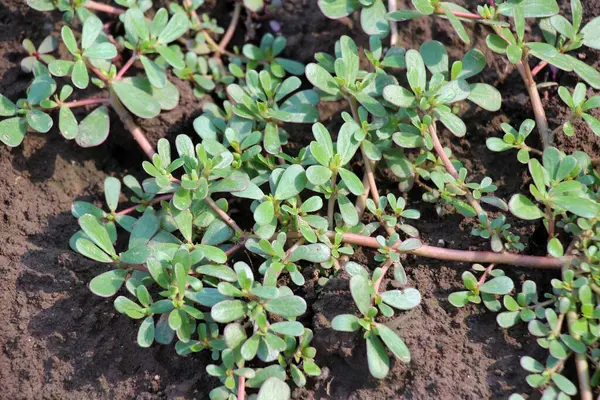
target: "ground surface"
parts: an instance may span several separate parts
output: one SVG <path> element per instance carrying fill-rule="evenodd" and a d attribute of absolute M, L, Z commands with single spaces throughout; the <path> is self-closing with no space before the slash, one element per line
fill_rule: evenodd
<path fill-rule="evenodd" d="M 109 140 L 99 148 L 83 150 L 62 139 L 54 128 L 48 135 L 30 134 L 19 149 L 0 148 L 0 389 L 0 398 L 20 399 L 41 398 L 81 399 L 86 398 L 205 398 L 216 382 L 204 375 L 205 357 L 177 357 L 172 347 L 158 346 L 143 350 L 134 343 L 137 324 L 115 312 L 111 302 L 91 295 L 86 284 L 104 268 L 73 253 L 68 249 L 68 239 L 78 226 L 70 214 L 70 203 L 76 199 L 99 200 L 103 179 L 108 175 L 140 174 L 141 153 L 114 117 Z M 405 265 L 411 282 L 424 295 L 422 306 L 389 322 L 389 326 L 399 330 L 411 349 L 413 361 L 407 366 L 396 361 L 388 378 L 380 382 L 368 376 L 364 348 L 356 336 L 332 332 L 329 321 L 340 312 L 353 311 L 345 277 L 336 279 L 319 292 L 308 295 L 319 363 L 323 368 L 323 376 L 295 394 L 298 398 L 370 399 L 507 398 L 511 392 L 529 392 L 518 364 L 519 356 L 540 354 L 524 328 L 516 328 L 506 332 L 496 327 L 494 315 L 474 306 L 456 310 L 447 303 L 447 295 L 460 287 L 460 274 L 468 265 L 407 258 Z M 532 116 L 518 75 L 507 62 L 487 53 L 490 67 L 481 79 L 499 88 L 505 97 L 502 112 L 490 114 L 475 108 L 463 110 L 470 131 L 465 139 L 446 141 L 475 176 L 489 175 L 502 186 L 497 194 L 506 197 L 525 188 L 524 169 L 512 155 L 495 155 L 485 149 L 485 138 L 498 134 L 501 121 L 516 124 Z M 14 100 L 24 92 L 30 78 L 17 67 L 23 54 L 19 43 L 28 36 L 37 44 L 52 31 L 60 16 L 32 11 L 19 0 L 1 0 L 0 11 L 0 92 Z M 361 45 L 367 42 L 355 19 L 328 21 L 320 13 L 313 0 L 289 0 L 277 17 L 289 42 L 285 56 L 309 63 L 315 51 L 332 51 L 334 42 L 342 34 L 351 34 Z M 463 249 L 485 248 L 486 244 L 468 235 L 472 226 L 453 213 L 438 219 L 431 205 L 421 203 L 419 192 L 410 195 L 411 205 L 420 209 L 423 217 L 417 224 L 424 238 L 433 245 L 443 239 L 448 247 Z M 140 123 L 153 140 L 182 133 L 194 134 L 190 123 L 201 110 L 189 87 L 181 86 L 182 100 L 179 108 L 154 120 Z M 467 51 L 442 20 L 423 19 L 399 26 L 403 44 L 409 48 L 433 37 L 454 48 L 449 52 L 455 60 Z M 581 148 L 599 155 L 600 146 L 586 129 L 574 139 L 557 141 L 566 150 Z M 555 98 L 556 89 L 549 89 L 545 97 L 549 120 L 555 125 L 565 113 Z M 334 132 L 341 119 L 335 116 L 344 104 L 328 104 L 322 108 L 322 118 Z M 511 268 L 511 275 L 520 279 L 533 278 L 544 284 L 552 275 Z M 304 145 L 311 139 L 308 127 L 294 128 L 292 143 Z M 530 253 L 540 251 L 529 238 L 535 231 L 517 223 L 516 229 L 524 235 Z M 599 0 L 583 2 L 588 16 L 598 12 Z M 219 18 L 227 21 L 227 3 L 219 2 Z M 476 28 L 477 47 L 484 50 L 482 29 Z M 575 81 L 570 76 L 559 76 L 560 83 L 572 85 Z M 373 255 L 358 253 L 358 260 L 367 263 Z M 596 54 L 580 54 L 595 60 Z M 248 24 L 243 31 L 253 33 Z"/>

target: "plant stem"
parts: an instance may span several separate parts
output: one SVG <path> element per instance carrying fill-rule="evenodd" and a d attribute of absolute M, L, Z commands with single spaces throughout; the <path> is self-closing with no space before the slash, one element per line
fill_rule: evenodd
<path fill-rule="evenodd" d="M 111 14 L 114 14 L 118 15 L 122 14 L 126 11 L 125 10 L 108 5 L 96 2 L 97 1 L 88 0 L 84 7 L 90 10 L 94 10 Z"/>
<path fill-rule="evenodd" d="M 110 93 L 110 104 L 117 114 L 125 126 L 130 132 L 138 144 L 150 160 L 151 160 L 155 152 L 153 147 L 150 143 L 141 129 L 136 125 L 128 111 L 125 108 L 114 91 L 111 88 Z"/>
<path fill-rule="evenodd" d="M 538 65 L 533 68 L 532 72 L 532 76 L 535 77 L 542 69 L 548 65 L 548 62 L 546 61 L 541 61 Z"/>
<path fill-rule="evenodd" d="M 357 197 L 355 207 L 360 218 L 364 212 L 364 211 L 366 207 L 366 200 L 368 197 L 370 192 L 370 188 L 368 176 L 366 172 L 363 175 L 362 183 L 365 188 L 365 192 L 361 195 Z"/>
<path fill-rule="evenodd" d="M 206 197 L 204 200 L 215 213 L 217 213 L 220 218 L 235 231 L 241 234 L 244 232 L 231 217 L 216 204 L 212 198 Z"/>
<path fill-rule="evenodd" d="M 478 287 L 482 285 L 486 280 L 488 275 L 492 270 L 495 266 L 495 264 L 490 264 L 486 269 L 480 278 L 477 284 Z"/>
<path fill-rule="evenodd" d="M 546 215 L 548 222 L 548 240 L 552 239 L 554 237 L 555 233 L 555 224 L 554 217 L 552 211 L 552 209 L 548 206 L 546 206 Z"/>
<path fill-rule="evenodd" d="M 120 80 L 130 67 L 133 65 L 137 58 L 137 53 L 133 52 L 131 56 L 124 66 L 120 69 L 115 78 L 115 80 Z"/>
<path fill-rule="evenodd" d="M 390 41 L 390 45 L 391 47 L 396 46 L 400 42 L 399 38 L 398 29 L 397 23 L 394 21 L 389 21 L 391 32 Z M 388 0 L 388 12 L 391 13 L 397 11 L 397 0 Z"/>
<path fill-rule="evenodd" d="M 382 268 L 381 274 L 377 280 L 374 284 L 374 289 L 376 294 L 378 294 L 380 285 L 384 277 L 389 269 L 393 264 L 393 261 L 389 258 L 388 258 L 383 265 Z"/>
<path fill-rule="evenodd" d="M 174 196 L 171 194 L 165 194 L 167 195 L 162 195 L 154 198 L 146 204 L 148 206 L 156 204 L 157 204 L 164 200 L 169 200 Z M 123 210 L 116 213 L 118 215 L 127 215 L 135 211 L 140 204 L 139 204 L 127 208 Z"/>
<path fill-rule="evenodd" d="M 88 62 L 86 62 L 86 67 L 91 71 L 100 79 L 105 82 L 109 82 L 109 78 L 97 68 L 92 65 Z"/>
<path fill-rule="evenodd" d="M 459 177 L 458 173 L 452 164 L 449 158 L 444 151 L 443 147 L 438 137 L 436 132 L 435 123 L 432 123 L 429 127 L 429 132 L 432 138 L 434 148 L 438 156 L 442 161 L 447 171 L 456 179 L 460 178 Z M 462 189 L 466 191 L 465 197 L 469 203 L 473 208 L 478 215 L 485 212 L 482 208 L 478 201 L 474 199 L 469 190 L 470 189 Z"/>
<path fill-rule="evenodd" d="M 227 256 L 228 257 L 234 254 L 240 250 L 244 248 L 245 240 L 243 237 L 241 240 L 226 251 L 225 252 L 225 253 Z"/>
<path fill-rule="evenodd" d="M 200 21 L 198 16 L 195 10 L 192 9 L 192 4 L 191 0 L 184 0 L 184 5 L 189 8 L 190 8 L 189 16 L 192 21 L 192 23 L 195 23 Z"/>
<path fill-rule="evenodd" d="M 334 216 L 336 196 L 336 180 L 337 176 L 336 174 L 332 174 L 331 181 L 332 193 L 328 201 L 327 215 L 328 221 L 328 229 L 332 230 L 334 227 Z"/>
<path fill-rule="evenodd" d="M 479 15 L 474 13 L 468 12 L 455 11 L 451 11 L 456 17 L 461 18 L 475 20 L 479 20 L 484 19 Z M 438 15 L 445 16 L 445 13 L 441 10 L 437 10 L 435 13 Z"/>
<path fill-rule="evenodd" d="M 227 30 L 225 34 L 221 40 L 218 45 L 218 49 L 220 53 L 223 53 L 231 40 L 232 39 L 238 24 L 242 6 L 242 4 L 239 0 L 237 3 L 236 1 L 231 21 Z"/>
<path fill-rule="evenodd" d="M 71 102 L 63 103 L 59 104 L 60 107 L 64 107 L 71 108 L 86 106 L 96 104 L 106 104 L 110 103 L 110 99 L 108 98 L 89 98 L 91 99 L 77 100 Z"/>
<path fill-rule="evenodd" d="M 564 264 L 572 260 L 572 257 L 564 257 L 560 258 L 524 255 L 509 253 L 499 253 L 484 251 L 459 250 L 435 247 L 435 246 L 423 245 L 416 249 L 405 253 L 430 258 L 444 260 L 465 262 L 472 263 L 487 263 L 517 265 L 528 267 L 550 269 L 559 269 Z M 346 243 L 373 248 L 381 247 L 375 238 L 358 234 L 344 233 L 341 240 Z M 327 232 L 328 237 L 334 238 L 336 232 Z"/>
<path fill-rule="evenodd" d="M 237 400 L 244 400 L 245 398 L 245 377 L 241 376 L 239 376 L 238 381 L 238 385 Z"/>
<path fill-rule="evenodd" d="M 580 388 L 580 400 L 592 400 L 592 391 L 590 381 L 590 376 L 589 367 L 585 353 L 575 353 L 575 363 L 577 372 L 579 388 Z M 574 311 L 568 311 L 567 317 L 570 335 L 576 340 L 580 340 L 580 335 L 574 332 L 571 327 L 577 320 L 577 313 Z"/>
<path fill-rule="evenodd" d="M 520 62 L 516 64 L 518 70 L 527 89 L 538 128 L 543 149 L 545 149 L 553 144 L 553 140 L 552 132 L 550 132 L 546 116 L 536 84 L 530 68 L 527 62 L 520 61 Z"/>

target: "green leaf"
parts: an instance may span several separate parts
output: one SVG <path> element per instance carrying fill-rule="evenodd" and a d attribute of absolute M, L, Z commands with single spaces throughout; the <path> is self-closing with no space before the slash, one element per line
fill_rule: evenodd
<path fill-rule="evenodd" d="M 79 125 L 77 136 L 75 138 L 78 145 L 85 148 L 97 146 L 105 141 L 109 134 L 110 124 L 108 110 L 105 106 L 101 106 L 88 115 Z"/>
<path fill-rule="evenodd" d="M 507 294 L 513 290 L 514 286 L 512 279 L 506 276 L 498 276 L 486 282 L 479 288 L 482 293 L 486 293 L 496 295 L 503 295 Z"/>
<path fill-rule="evenodd" d="M 159 88 L 164 88 L 167 84 L 167 78 L 165 72 L 156 63 L 145 56 L 140 56 L 140 61 L 141 61 L 147 76 L 152 86 Z"/>
<path fill-rule="evenodd" d="M 128 274 L 128 271 L 123 269 L 116 269 L 101 274 L 97 276 L 90 281 L 90 290 L 95 294 L 102 297 L 111 297 L 121 288 Z"/>
<path fill-rule="evenodd" d="M 555 204 L 561 207 L 574 214 L 584 218 L 597 218 L 600 214 L 600 204 L 588 199 L 582 197 L 570 196 L 555 196 L 550 200 Z"/>
<path fill-rule="evenodd" d="M 520 319 L 520 312 L 518 311 L 512 311 L 508 312 L 503 312 L 498 314 L 496 318 L 496 320 L 499 326 L 503 328 L 509 328 L 515 325 Z"/>
<path fill-rule="evenodd" d="M 0 116 L 4 117 L 11 116 L 15 115 L 17 108 L 15 104 L 7 98 L 4 96 L 0 94 Z"/>
<path fill-rule="evenodd" d="M 182 12 L 176 12 L 171 18 L 166 26 L 158 36 L 158 42 L 165 44 L 171 43 L 183 35 L 188 30 L 189 26 L 189 22 L 188 18 L 186 14 Z"/>
<path fill-rule="evenodd" d="M 335 96 L 339 95 L 340 91 L 340 86 L 331 75 L 329 72 L 319 65 L 314 63 L 309 63 L 306 67 L 305 73 L 307 78 L 314 86 L 327 93 Z"/>
<path fill-rule="evenodd" d="M 89 214 L 86 214 L 79 218 L 78 222 L 80 226 L 87 236 L 99 247 L 103 250 L 110 255 L 116 256 L 115 250 L 111 241 L 107 230 L 105 226 L 100 223 L 97 218 Z"/>
<path fill-rule="evenodd" d="M 586 344 L 570 335 L 566 334 L 562 334 L 561 339 L 563 342 L 565 344 L 573 351 L 576 353 L 583 354 L 585 353 L 587 348 Z"/>
<path fill-rule="evenodd" d="M 28 123 L 31 128 L 38 132 L 45 133 L 49 131 L 53 125 L 53 121 L 51 117 L 47 114 L 41 111 L 36 109 L 32 109 L 27 112 L 26 117 Z"/>
<path fill-rule="evenodd" d="M 525 196 L 521 194 L 517 194 L 512 196 L 509 202 L 509 209 L 513 214 L 519 218 L 527 220 L 535 220 L 543 217 L 544 213 L 533 203 Z"/>
<path fill-rule="evenodd" d="M 218 265 L 206 264 L 208 265 L 203 265 L 196 268 L 196 272 L 200 274 L 209 276 L 217 278 L 220 280 L 228 282 L 236 282 L 237 278 L 236 273 L 229 267 L 225 265 Z"/>
<path fill-rule="evenodd" d="M 137 338 L 137 341 L 140 347 L 147 348 L 151 346 L 154 341 L 155 331 L 154 320 L 152 316 L 147 316 L 139 327 Z"/>
<path fill-rule="evenodd" d="M 459 308 L 463 307 L 469 303 L 469 298 L 471 294 L 471 291 L 461 291 L 457 292 L 454 292 L 449 295 L 448 299 L 450 303 L 454 306 Z"/>
<path fill-rule="evenodd" d="M 370 334 L 366 339 L 368 364 L 369 370 L 372 376 L 378 379 L 383 379 L 389 373 L 389 357 L 382 342 L 376 334 Z"/>
<path fill-rule="evenodd" d="M 61 31 L 61 36 L 64 43 L 68 50 L 72 55 L 76 55 L 78 51 L 77 42 L 73 33 L 71 29 L 67 26 L 63 26 L 62 30 Z"/>
<path fill-rule="evenodd" d="M 66 76 L 72 73 L 73 65 L 74 67 L 74 61 L 57 60 L 53 60 L 48 66 L 50 73 L 55 76 L 61 77 Z M 65 99 L 60 99 L 63 100 Z"/>
<path fill-rule="evenodd" d="M 342 194 L 338 194 L 338 206 L 343 219 L 346 224 L 350 226 L 355 226 L 359 221 L 359 217 L 355 207 L 353 203 L 349 200 L 347 196 Z"/>
<path fill-rule="evenodd" d="M 564 36 L 568 38 L 573 39 L 576 33 L 576 32 L 572 24 L 562 15 L 558 14 L 550 18 L 550 22 L 555 29 Z M 585 34 L 584 37 L 584 44 L 586 44 L 585 41 Z M 600 25 L 599 27 L 599 34 L 600 32 Z"/>
<path fill-rule="evenodd" d="M 111 83 L 111 88 L 127 108 L 134 114 L 142 118 L 152 118 L 158 115 L 161 109 L 159 103 L 150 95 L 144 91 L 130 84 L 120 81 L 115 81 Z"/>
<path fill-rule="evenodd" d="M 356 99 L 367 111 L 374 115 L 378 117 L 382 117 L 386 116 L 386 111 L 384 107 L 375 99 L 363 91 L 359 92 L 354 92 L 353 94 Z"/>
<path fill-rule="evenodd" d="M 492 112 L 500 110 L 502 100 L 500 92 L 494 87 L 490 85 L 483 83 L 478 83 L 470 85 L 471 90 L 467 99 L 484 109 Z"/>
<path fill-rule="evenodd" d="M 325 16 L 331 19 L 337 19 L 345 17 L 357 10 L 362 6 L 358 0 L 318 0 L 317 4 Z"/>
<path fill-rule="evenodd" d="M 402 310 L 409 310 L 419 305 L 421 301 L 421 297 L 420 292 L 416 289 L 412 288 L 408 288 L 403 290 L 394 290 L 388 291 L 381 293 L 381 300 L 385 303 L 397 309 Z"/>
<path fill-rule="evenodd" d="M 276 200 L 284 200 L 297 196 L 306 186 L 307 182 L 306 173 L 302 166 L 296 164 L 290 166 L 282 173 L 276 188 L 274 196 Z"/>
<path fill-rule="evenodd" d="M 72 111 L 67 107 L 60 107 L 59 116 L 59 130 L 62 135 L 67 139 L 72 139 L 76 137 L 78 133 L 78 123 Z"/>
<path fill-rule="evenodd" d="M 577 395 L 577 387 L 568 379 L 559 373 L 555 373 L 550 376 L 552 380 L 560 390 L 568 395 L 573 396 Z"/>
<path fill-rule="evenodd" d="M 356 316 L 349 314 L 344 314 L 335 316 L 331 323 L 333 329 L 338 331 L 349 332 L 353 332 L 359 330 L 361 327 Z"/>
<path fill-rule="evenodd" d="M 322 185 L 326 183 L 331 179 L 332 173 L 330 169 L 326 167 L 319 165 L 313 165 L 308 168 L 306 172 L 306 176 L 309 182 L 315 186 Z"/>
<path fill-rule="evenodd" d="M 584 80 L 591 86 L 595 89 L 600 90 L 600 73 L 594 68 L 588 65 L 584 62 L 577 59 L 569 56 L 569 60 L 571 61 L 574 71 Z"/>
<path fill-rule="evenodd" d="M 114 260 L 104 252 L 97 246 L 92 242 L 85 237 L 81 237 L 76 239 L 74 248 L 78 252 L 88 258 L 104 263 L 112 263 Z M 77 233 L 73 236 L 76 237 Z"/>
<path fill-rule="evenodd" d="M 107 177 L 104 182 L 104 187 L 105 199 L 108 206 L 111 211 L 113 211 L 117 208 L 121 191 L 121 183 L 119 179 L 112 177 Z"/>
<path fill-rule="evenodd" d="M 378 334 L 381 338 L 389 350 L 400 360 L 406 363 L 410 362 L 411 358 L 409 350 L 403 341 L 393 330 L 382 324 L 376 323 Z"/>
<path fill-rule="evenodd" d="M 368 6 L 364 6 L 361 12 L 360 19 L 363 30 L 370 36 L 375 36 L 384 37 L 388 35 L 390 30 L 389 23 L 386 18 L 387 10 L 382 0 L 375 0 Z"/>
<path fill-rule="evenodd" d="M 102 30 L 103 23 L 99 18 L 92 14 L 87 18 L 83 24 L 82 34 L 81 38 L 82 48 L 87 49 L 91 47 L 94 43 Z"/>
<path fill-rule="evenodd" d="M 439 106 L 434 109 L 434 113 L 443 125 L 447 127 L 455 136 L 460 137 L 464 136 L 466 133 L 466 126 L 462 120 L 457 116 L 450 111 L 441 108 L 441 106 Z"/>
<path fill-rule="evenodd" d="M 144 310 L 138 304 L 127 298 L 123 296 L 120 296 L 115 299 L 114 303 L 115 309 L 119 312 L 128 316 L 134 319 L 141 319 L 146 316 Z"/>
<path fill-rule="evenodd" d="M 383 98 L 387 101 L 398 107 L 403 108 L 413 108 L 417 105 L 415 95 L 407 89 L 401 86 L 397 85 L 389 85 L 384 88 L 383 93 Z"/>
<path fill-rule="evenodd" d="M 520 363 L 523 369 L 529 372 L 536 373 L 542 373 L 545 369 L 543 365 L 539 362 L 531 357 L 527 356 L 525 356 L 520 358 Z"/>
<path fill-rule="evenodd" d="M 450 3 L 441 2 L 439 5 L 442 10 L 448 19 L 461 40 L 467 44 L 470 44 L 470 39 L 462 23 L 459 18 L 454 15 L 451 8 Z"/>
<path fill-rule="evenodd" d="M 282 335 L 295 336 L 302 336 L 304 332 L 304 326 L 300 322 L 294 321 L 286 321 L 282 322 L 278 322 L 270 325 L 270 329 L 275 332 Z"/>
<path fill-rule="evenodd" d="M 362 195 L 365 191 L 364 185 L 362 183 L 361 179 L 352 172 L 344 168 L 340 168 L 339 173 L 344 183 L 351 193 L 357 196 Z"/>
<path fill-rule="evenodd" d="M 15 117 L 0 121 L 0 140 L 5 144 L 10 147 L 15 147 L 21 144 L 27 131 L 27 122 L 25 118 Z"/>
<path fill-rule="evenodd" d="M 406 52 L 405 58 L 406 60 L 407 76 L 410 86 L 413 92 L 421 91 L 419 92 L 423 93 L 426 89 L 426 71 L 424 62 L 420 54 L 415 50 L 411 49 Z"/>
<path fill-rule="evenodd" d="M 264 304 L 265 308 L 268 312 L 276 314 L 285 317 L 297 317 L 305 313 L 307 307 L 306 303 L 304 299 L 298 296 L 289 295 L 270 300 Z"/>
<path fill-rule="evenodd" d="M 506 53 L 508 58 L 511 63 L 516 64 L 522 59 L 523 51 L 519 46 L 514 44 L 510 44 L 506 49 Z"/>
<path fill-rule="evenodd" d="M 600 137 L 600 120 L 599 120 L 591 115 L 583 112 L 582 117 L 586 123 L 593 132 L 595 134 Z"/>
<path fill-rule="evenodd" d="M 595 49 L 600 49 L 600 17 L 596 17 L 589 22 L 582 28 L 580 33 L 583 37 L 582 41 L 585 46 Z"/>
<path fill-rule="evenodd" d="M 156 46 L 155 48 L 158 52 L 164 59 L 171 66 L 176 69 L 185 69 L 185 64 L 182 58 L 179 57 L 178 53 L 171 48 L 163 45 L 164 46 Z"/>
<path fill-rule="evenodd" d="M 291 391 L 288 385 L 283 381 L 275 377 L 270 377 L 264 381 L 260 388 L 258 395 L 256 399 L 259 400 L 289 400 L 291 397 Z"/>
<path fill-rule="evenodd" d="M 245 315 L 246 311 L 246 303 L 240 300 L 224 300 L 212 306 L 211 311 L 211 316 L 216 322 L 223 323 L 228 323 L 233 321 L 239 319 Z"/>
<path fill-rule="evenodd" d="M 88 49 L 84 51 L 84 56 L 91 59 L 105 59 L 109 60 L 117 56 L 117 50 L 115 46 L 111 43 L 100 43 L 94 45 Z"/>
<path fill-rule="evenodd" d="M 513 16 L 513 9 L 516 4 L 521 5 L 523 8 L 524 18 L 540 18 L 549 17 L 559 12 L 559 8 L 556 0 L 528 0 L 523 2 L 518 3 L 509 2 L 501 4 L 498 8 L 499 13 L 506 16 Z"/>
<path fill-rule="evenodd" d="M 371 290 L 369 282 L 364 276 L 360 275 L 356 275 L 351 278 L 350 283 L 350 290 L 355 303 L 359 310 L 362 314 L 366 314 L 371 306 Z"/>
<path fill-rule="evenodd" d="M 548 253 L 553 257 L 561 258 L 564 254 L 564 250 L 561 242 L 556 238 L 553 238 L 548 242 L 547 247 Z"/>
<path fill-rule="evenodd" d="M 89 81 L 89 77 L 88 73 L 87 68 L 83 60 L 79 60 L 74 63 L 71 75 L 72 81 L 75 86 L 80 89 L 84 89 L 88 87 Z"/>
<path fill-rule="evenodd" d="M 431 40 L 422 44 L 419 50 L 425 64 L 431 73 L 432 74 L 440 73 L 447 77 L 449 65 L 447 52 L 444 46 L 441 42 L 435 40 Z"/>
<path fill-rule="evenodd" d="M 430 15 L 431 13 L 432 15 L 435 10 L 433 6 L 432 5 L 430 0 L 412 0 L 412 3 L 416 10 L 425 15 Z"/>

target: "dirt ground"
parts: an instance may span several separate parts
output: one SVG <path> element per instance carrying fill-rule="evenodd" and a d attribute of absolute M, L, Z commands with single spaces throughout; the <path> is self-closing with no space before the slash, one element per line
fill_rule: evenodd
<path fill-rule="evenodd" d="M 111 301 L 92 295 L 86 284 L 105 268 L 80 256 L 68 249 L 68 239 L 78 228 L 69 210 L 74 199 L 101 200 L 101 186 L 106 175 L 121 177 L 128 173 L 143 177 L 140 164 L 144 156 L 116 118 L 111 118 L 111 134 L 107 142 L 98 148 L 82 149 L 60 137 L 55 127 L 47 134 L 28 134 L 22 146 L 12 149 L 0 145 L 0 398 L 15 399 L 49 398 L 54 399 L 112 398 L 119 399 L 205 398 L 217 382 L 205 374 L 206 355 L 178 357 L 172 346 L 138 347 L 135 342 L 137 323 L 115 312 Z M 496 326 L 495 315 L 473 305 L 457 310 L 448 303 L 447 295 L 461 286 L 460 275 L 469 265 L 411 258 L 404 262 L 411 284 L 422 292 L 423 305 L 386 323 L 399 331 L 413 353 L 410 365 L 395 362 L 386 380 L 372 379 L 367 371 L 365 346 L 358 336 L 331 331 L 330 320 L 337 314 L 354 311 L 346 277 L 334 279 L 321 292 L 310 291 L 314 282 L 307 282 L 308 301 L 311 305 L 307 319 L 314 331 L 323 376 L 294 391 L 294 397 L 305 399 L 452 399 L 506 398 L 513 392 L 530 393 L 518 361 L 522 355 L 543 356 L 523 326 L 505 331 Z M 504 60 L 486 51 L 489 67 L 480 79 L 497 87 L 505 98 L 501 112 L 490 113 L 474 107 L 462 111 L 469 129 L 466 137 L 459 140 L 444 132 L 445 141 L 475 177 L 490 176 L 501 186 L 497 194 L 505 198 L 526 188 L 525 169 L 512 155 L 490 153 L 485 147 L 485 138 L 498 134 L 502 121 L 518 125 L 523 119 L 532 117 L 526 95 L 517 72 Z M 27 7 L 22 0 L 0 0 L 0 92 L 13 100 L 24 93 L 30 78 L 17 66 L 24 55 L 19 43 L 27 36 L 37 43 L 54 30 L 60 14 L 38 12 Z M 333 22 L 322 16 L 314 0 L 288 0 L 276 16 L 288 41 L 285 56 L 307 63 L 317 51 L 332 52 L 334 43 L 342 33 L 354 36 L 360 45 L 368 43 L 355 17 Z M 427 243 L 462 249 L 484 249 L 486 243 L 469 235 L 473 224 L 452 213 L 437 217 L 431 205 L 420 202 L 420 193 L 415 189 L 409 198 L 411 207 L 420 209 L 423 217 L 416 223 Z M 182 99 L 179 107 L 155 119 L 139 123 L 153 141 L 183 133 L 195 137 L 191 123 L 200 112 L 200 102 L 193 97 L 190 86 L 180 85 Z M 452 33 L 446 20 L 425 18 L 400 25 L 400 36 L 407 49 L 433 37 L 447 45 L 454 60 L 468 50 Z M 583 149 L 596 155 L 600 154 L 599 140 L 583 126 L 575 138 L 556 140 L 563 150 Z M 551 125 L 556 125 L 565 113 L 556 96 L 556 88 L 549 88 L 543 95 Z M 546 289 L 553 274 L 516 268 L 504 269 L 518 280 L 533 279 Z M 321 116 L 333 132 L 340 124 L 338 113 L 345 105 L 336 103 L 323 106 Z M 541 251 L 532 238 L 535 228 L 510 220 L 523 236 L 529 253 Z M 292 128 L 292 145 L 305 145 L 311 139 L 309 126 Z M 236 36 L 238 43 L 255 31 L 268 31 L 267 24 L 256 27 L 246 24 Z M 599 0 L 584 1 L 586 19 L 600 11 Z M 230 2 L 219 2 L 217 17 L 225 23 L 229 19 Z M 475 47 L 485 50 L 483 27 L 474 27 Z M 573 76 L 559 75 L 559 83 L 571 86 L 576 82 Z M 358 260 L 368 264 L 373 254 L 358 252 Z M 598 55 L 582 52 L 580 56 L 596 63 Z M 386 179 L 385 171 L 379 171 L 379 179 Z M 398 8 L 409 7 L 401 0 Z M 394 185 L 382 186 L 395 191 Z M 469 1 L 470 8 L 479 2 Z"/>

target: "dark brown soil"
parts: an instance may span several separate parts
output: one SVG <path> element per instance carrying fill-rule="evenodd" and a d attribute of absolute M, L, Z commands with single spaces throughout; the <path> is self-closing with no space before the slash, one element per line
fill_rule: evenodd
<path fill-rule="evenodd" d="M 144 156 L 114 117 L 108 142 L 98 148 L 84 150 L 62 139 L 54 129 L 47 135 L 29 134 L 21 147 L 13 150 L 0 146 L 0 322 L 0 398 L 20 399 L 43 398 L 77 399 L 88 398 L 205 398 L 216 382 L 205 375 L 206 356 L 178 357 L 172 347 L 162 345 L 143 350 L 135 344 L 136 323 L 114 311 L 111 301 L 91 295 L 86 284 L 104 268 L 69 251 L 68 239 L 78 226 L 69 211 L 73 199 L 101 199 L 101 185 L 106 175 L 142 174 L 139 165 Z M 468 265 L 410 258 L 404 261 L 411 283 L 423 293 L 423 305 L 387 323 L 399 331 L 411 350 L 413 360 L 408 366 L 395 361 L 390 374 L 383 382 L 371 378 L 367 370 L 364 345 L 358 336 L 331 331 L 330 322 L 334 315 L 353 310 L 346 277 L 334 279 L 319 294 L 311 293 L 313 330 L 323 376 L 294 393 L 298 399 L 352 399 L 507 398 L 512 392 L 529 392 L 517 360 L 524 355 L 538 356 L 542 354 L 524 328 L 517 327 L 507 332 L 496 327 L 495 315 L 473 305 L 457 311 L 447 301 L 447 294 L 460 288 L 460 274 Z M 504 97 L 503 111 L 492 114 L 475 108 L 463 110 L 470 132 L 464 140 L 445 140 L 476 177 L 489 176 L 501 184 L 499 195 L 506 197 L 525 188 L 524 169 L 513 156 L 493 154 L 485 149 L 485 138 L 498 134 L 501 121 L 516 124 L 532 116 L 519 76 L 507 62 L 487 52 L 489 66 L 482 79 L 500 89 Z M 30 9 L 20 0 L 1 0 L 0 11 L 0 92 L 13 99 L 24 92 L 30 77 L 20 72 L 21 42 L 27 36 L 37 43 L 54 30 L 59 14 L 43 14 Z M 352 35 L 363 46 L 367 40 L 355 19 L 329 21 L 320 14 L 314 0 L 289 0 L 277 17 L 288 40 L 287 56 L 308 63 L 316 51 L 332 51 L 334 42 L 342 34 Z M 424 238 L 433 245 L 443 240 L 448 247 L 464 249 L 484 248 L 487 244 L 470 236 L 471 223 L 452 213 L 438 219 L 431 205 L 419 203 L 420 193 L 411 194 L 412 206 L 420 209 L 424 218 L 417 224 Z M 152 140 L 185 132 L 194 137 L 191 122 L 200 111 L 200 102 L 194 98 L 189 87 L 180 84 L 182 99 L 180 107 L 154 120 L 139 122 Z M 449 46 L 451 57 L 458 58 L 468 49 L 453 36 L 446 21 L 427 18 L 400 25 L 401 38 L 407 48 L 434 37 Z M 558 144 L 565 150 L 581 149 L 600 155 L 600 141 L 583 126 L 575 138 L 558 137 Z M 550 122 L 554 125 L 566 114 L 556 97 L 556 88 L 549 88 L 545 97 Z M 335 103 L 322 107 L 323 120 L 335 131 L 343 104 Z M 553 275 L 514 268 L 509 271 L 515 279 L 536 279 L 543 287 Z M 292 142 L 305 146 L 311 135 L 307 127 L 292 128 Z M 535 229 L 511 220 L 526 242 Z M 598 12 L 600 0 L 583 2 L 588 17 Z M 476 27 L 477 48 L 484 49 L 482 27 Z M 572 85 L 576 82 L 573 76 L 559 75 L 560 83 Z M 219 2 L 220 20 L 227 20 L 225 2 Z M 255 27 L 260 32 L 269 28 L 248 26 L 244 29 L 250 37 Z M 359 260 L 368 263 L 373 254 L 359 254 Z M 580 54 L 595 62 L 598 54 Z"/>

